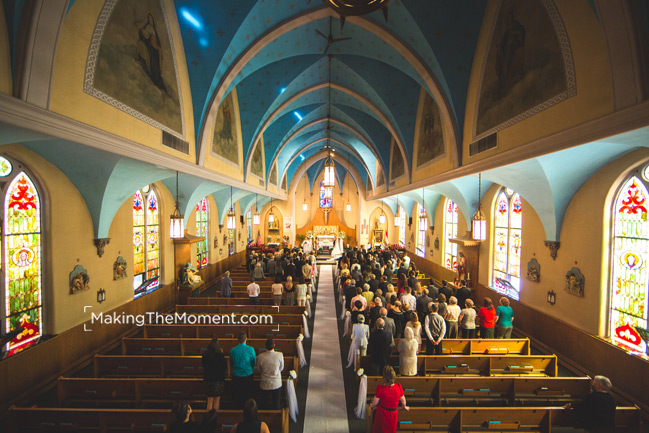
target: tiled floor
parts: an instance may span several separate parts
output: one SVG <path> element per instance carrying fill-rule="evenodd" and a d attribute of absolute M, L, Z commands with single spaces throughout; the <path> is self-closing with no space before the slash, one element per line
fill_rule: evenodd
<path fill-rule="evenodd" d="M 317 310 L 313 328 L 313 342 L 311 350 L 311 359 L 304 425 L 304 433 L 325 433 L 329 432 L 344 433 L 349 432 L 342 366 L 341 359 L 333 282 L 333 266 L 323 265 L 320 269 Z"/>

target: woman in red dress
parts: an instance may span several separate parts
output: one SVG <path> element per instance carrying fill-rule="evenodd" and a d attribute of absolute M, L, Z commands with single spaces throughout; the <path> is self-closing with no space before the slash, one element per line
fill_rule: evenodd
<path fill-rule="evenodd" d="M 400 404 L 406 410 L 410 410 L 406 404 L 406 400 L 402 386 L 398 383 L 394 383 L 396 375 L 393 368 L 388 365 L 383 368 L 383 374 L 384 384 L 377 386 L 373 400 L 370 406 L 371 410 L 375 410 L 372 433 L 396 433 L 398 425 L 398 409 Z"/>
<path fill-rule="evenodd" d="M 494 337 L 495 322 L 496 316 L 496 311 L 493 306 L 493 302 L 489 297 L 485 297 L 483 302 L 484 306 L 478 312 L 478 316 L 480 320 L 480 338 L 487 339 L 493 339 Z"/>

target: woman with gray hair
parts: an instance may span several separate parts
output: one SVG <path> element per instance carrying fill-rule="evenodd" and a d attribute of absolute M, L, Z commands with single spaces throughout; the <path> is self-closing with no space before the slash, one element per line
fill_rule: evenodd
<path fill-rule="evenodd" d="M 588 431 L 607 432 L 615 432 L 615 424 L 616 402 L 610 392 L 612 386 L 611 381 L 605 376 L 598 375 L 594 377 L 591 383 L 592 392 L 580 402 L 572 404 L 568 404 L 563 407 L 567 409 L 572 408 L 575 412 L 575 418 L 580 427 L 584 428 Z"/>

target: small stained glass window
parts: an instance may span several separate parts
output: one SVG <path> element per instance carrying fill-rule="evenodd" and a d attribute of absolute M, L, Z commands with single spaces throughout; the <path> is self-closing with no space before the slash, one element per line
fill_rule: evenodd
<path fill-rule="evenodd" d="M 445 204 L 444 223 L 444 264 L 446 268 L 457 272 L 457 244 L 450 242 L 450 239 L 457 238 L 458 234 L 459 208 L 452 200 L 447 199 Z"/>
<path fill-rule="evenodd" d="M 135 192 L 133 200 L 133 220 L 134 278 L 133 284 L 135 292 L 133 297 L 137 298 L 155 290 L 159 287 L 159 263 L 160 259 L 159 240 L 159 213 L 158 200 L 155 192 L 149 185 Z"/>
<path fill-rule="evenodd" d="M 208 265 L 208 239 L 209 241 L 208 226 L 209 220 L 208 203 L 207 198 L 203 198 L 196 206 L 196 235 L 205 237 L 203 241 L 197 242 L 197 268 L 199 269 Z"/>
<path fill-rule="evenodd" d="M 13 167 L 10 161 L 5 158 L 0 156 L 0 177 L 5 177 L 11 174 Z"/>

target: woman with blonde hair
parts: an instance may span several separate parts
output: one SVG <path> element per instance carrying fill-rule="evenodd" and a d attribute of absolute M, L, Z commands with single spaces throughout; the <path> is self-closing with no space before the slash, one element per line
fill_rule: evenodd
<path fill-rule="evenodd" d="M 293 285 L 292 278 L 291 276 L 287 276 L 285 284 L 285 290 L 284 288 L 285 296 L 285 305 L 287 305 L 291 306 L 296 304 L 295 297 L 295 290 Z"/>
<path fill-rule="evenodd" d="M 476 338 L 476 328 L 475 319 L 477 314 L 474 308 L 474 302 L 470 299 L 466 299 L 465 304 L 465 309 L 462 309 L 458 321 L 461 332 L 461 338 L 466 339 L 471 339 Z"/>
<path fill-rule="evenodd" d="M 418 343 L 418 351 L 421 347 L 421 322 L 419 322 L 418 317 L 416 312 L 413 311 L 409 313 L 409 320 L 406 324 L 406 331 L 408 328 L 412 329 L 414 337 Z"/>
<path fill-rule="evenodd" d="M 410 408 L 407 406 L 403 388 L 399 383 L 394 383 L 396 376 L 394 370 L 390 365 L 386 365 L 383 370 L 383 384 L 377 386 L 374 397 L 370 405 L 371 410 L 375 410 L 372 433 L 396 433 L 398 425 L 398 410 L 400 406 L 409 412 Z"/>

